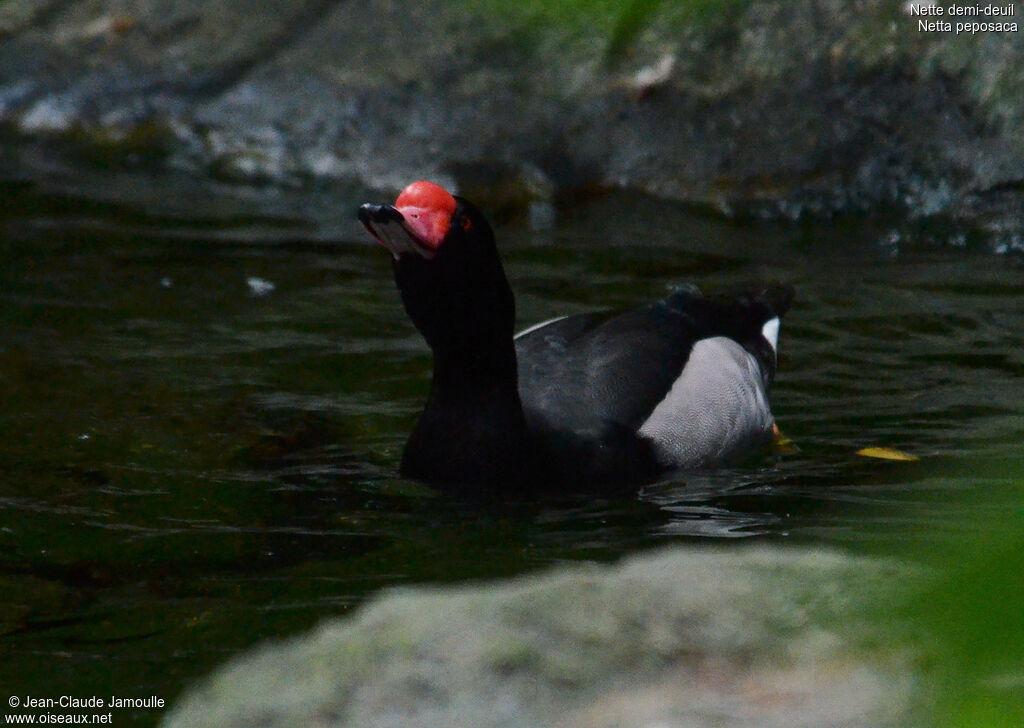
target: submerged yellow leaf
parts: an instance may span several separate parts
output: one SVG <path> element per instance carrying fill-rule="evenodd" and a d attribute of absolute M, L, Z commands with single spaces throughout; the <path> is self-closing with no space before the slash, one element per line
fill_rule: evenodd
<path fill-rule="evenodd" d="M 857 451 L 856 454 L 861 456 L 879 459 L 898 461 L 919 461 L 918 457 L 898 450 L 882 447 L 868 447 Z"/>

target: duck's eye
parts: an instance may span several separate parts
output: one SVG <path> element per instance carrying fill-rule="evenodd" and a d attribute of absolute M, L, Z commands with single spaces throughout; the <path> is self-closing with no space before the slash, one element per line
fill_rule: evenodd
<path fill-rule="evenodd" d="M 468 232 L 472 227 L 472 222 L 469 217 L 464 215 L 460 220 L 460 225 L 463 231 Z"/>

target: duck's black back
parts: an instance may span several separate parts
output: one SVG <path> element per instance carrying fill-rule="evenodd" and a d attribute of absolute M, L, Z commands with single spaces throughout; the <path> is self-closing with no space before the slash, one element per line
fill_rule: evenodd
<path fill-rule="evenodd" d="M 534 432 L 559 433 L 562 441 L 586 443 L 590 457 L 599 457 L 603 449 L 626 454 L 627 460 L 644 457 L 645 446 L 637 432 L 667 395 L 685 367 L 695 344 L 702 339 L 725 337 L 739 344 L 756 359 L 766 388 L 775 371 L 775 351 L 762 335 L 764 323 L 785 313 L 794 294 L 789 287 L 761 288 L 721 297 L 706 297 L 693 287 L 679 288 L 663 301 L 622 312 L 603 312 L 567 317 L 525 332 L 515 340 L 518 363 L 519 392 L 529 429 Z"/>

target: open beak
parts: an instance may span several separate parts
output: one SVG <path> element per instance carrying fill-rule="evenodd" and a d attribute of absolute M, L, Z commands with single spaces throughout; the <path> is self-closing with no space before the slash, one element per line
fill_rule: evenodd
<path fill-rule="evenodd" d="M 402 213 L 394 205 L 365 203 L 358 208 L 358 218 L 371 235 L 390 251 L 396 260 L 406 253 L 413 252 L 426 259 L 434 258 L 437 249 L 422 238 L 416 228 L 406 220 Z"/>

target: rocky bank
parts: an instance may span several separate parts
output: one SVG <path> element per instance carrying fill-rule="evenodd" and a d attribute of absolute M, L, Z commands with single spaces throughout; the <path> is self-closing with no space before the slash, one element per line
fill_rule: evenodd
<path fill-rule="evenodd" d="M 915 582 L 913 572 L 890 564 L 796 549 L 753 548 L 726 550 L 678 548 L 631 558 L 617 566 L 577 565 L 497 584 L 477 584 L 449 588 L 404 588 L 377 596 L 351 616 L 328 622 L 311 634 L 276 644 L 264 645 L 219 670 L 171 708 L 163 728 L 410 726 L 421 728 L 486 728 L 646 726 L 652 728 L 810 726 L 914 726 L 923 704 L 906 640 L 892 648 L 876 620 L 881 599 Z"/>
<path fill-rule="evenodd" d="M 724 215 L 792 219 L 870 212 L 894 213 L 954 241 L 977 233 L 1002 248 L 1024 247 L 1024 33 L 1018 32 L 922 32 L 912 3 L 893 0 L 722 0 L 598 2 L 473 0 L 411 2 L 402 0 L 226 0 L 212 4 L 195 0 L 9 0 L 0 7 L 0 119 L 9 147 L 54 138 L 107 164 L 158 164 L 229 180 L 291 185 L 330 178 L 390 191 L 417 177 L 439 178 L 489 203 L 492 208 L 584 189 L 627 188 L 684 201 Z M 1024 8 L 1001 20 L 1024 25 Z"/>

